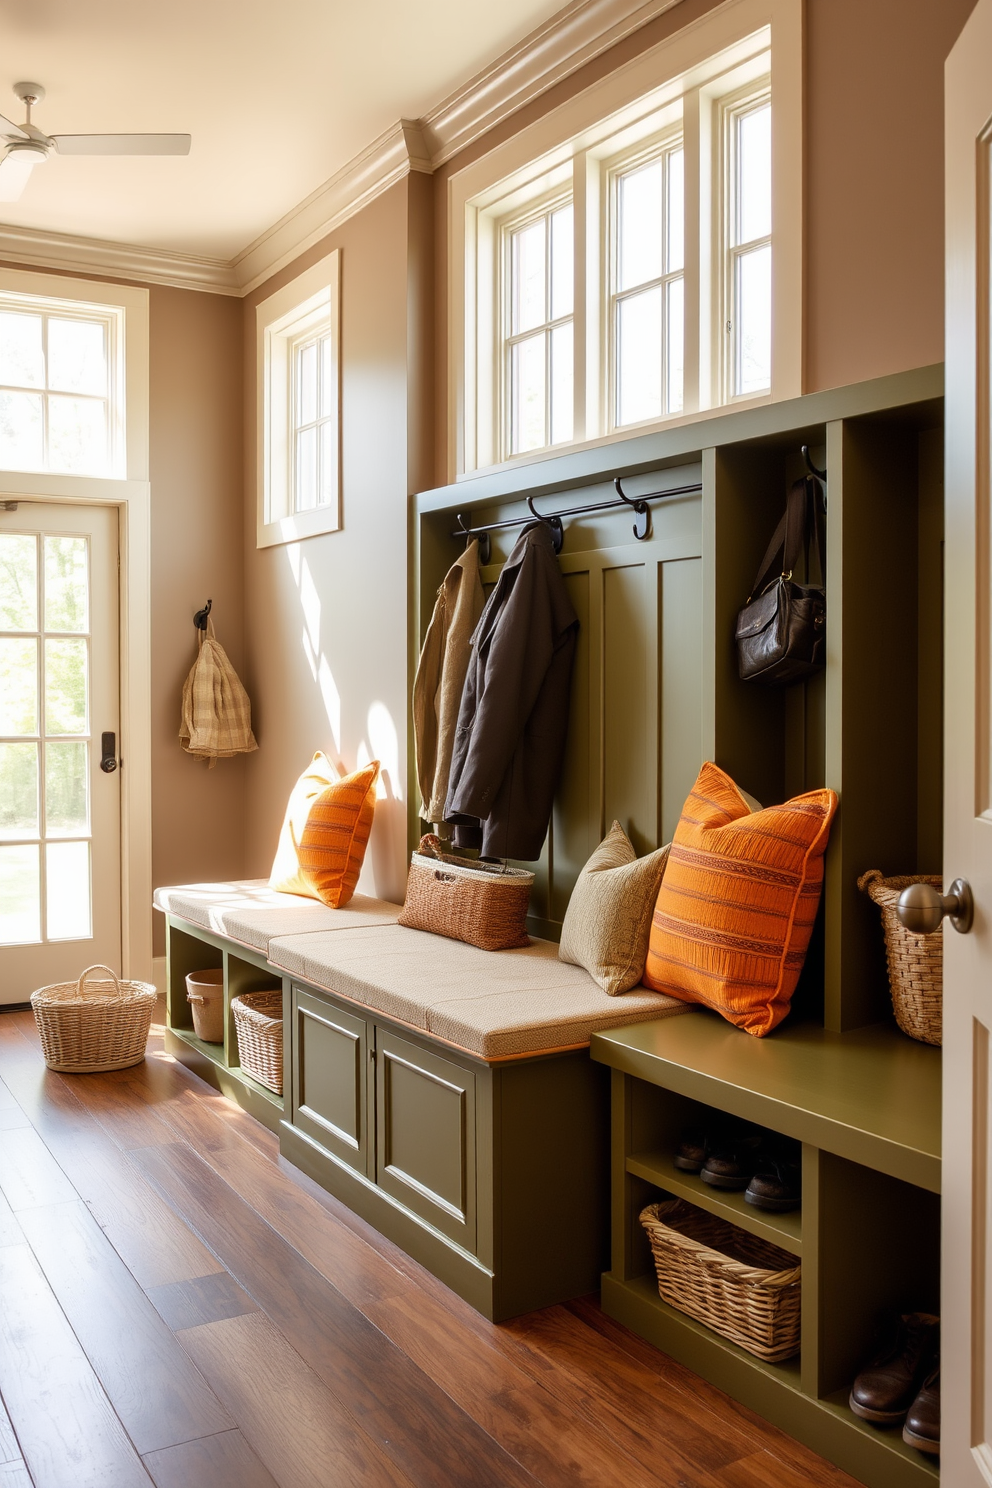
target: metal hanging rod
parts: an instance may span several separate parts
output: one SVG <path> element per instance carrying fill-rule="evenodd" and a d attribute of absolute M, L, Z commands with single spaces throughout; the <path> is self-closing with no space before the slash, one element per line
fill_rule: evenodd
<path fill-rule="evenodd" d="M 626 496 L 619 477 L 614 480 L 617 498 L 591 504 L 544 513 L 535 509 L 533 496 L 527 498 L 530 515 L 472 527 L 462 512 L 455 515 L 459 527 L 451 533 L 451 537 L 480 538 L 482 562 L 489 562 L 484 550 L 490 533 L 526 526 L 536 519 L 550 524 L 555 538 L 556 551 L 560 550 L 563 518 L 629 507 L 635 512 L 634 535 L 639 540 L 645 540 L 650 534 L 650 509 L 648 502 L 701 493 L 703 484 L 699 482 L 647 493 L 634 498 Z"/>

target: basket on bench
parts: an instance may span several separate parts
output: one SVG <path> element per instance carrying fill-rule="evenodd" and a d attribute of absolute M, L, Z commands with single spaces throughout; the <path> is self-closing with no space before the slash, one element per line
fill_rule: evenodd
<path fill-rule="evenodd" d="M 143 1061 L 157 995 L 155 986 L 142 982 L 119 979 L 110 967 L 97 964 L 85 969 L 76 982 L 52 984 L 34 991 L 30 999 L 47 1066 L 56 1071 L 67 1073 L 93 1073 L 130 1067 Z M 95 972 L 107 974 L 94 980 Z"/>

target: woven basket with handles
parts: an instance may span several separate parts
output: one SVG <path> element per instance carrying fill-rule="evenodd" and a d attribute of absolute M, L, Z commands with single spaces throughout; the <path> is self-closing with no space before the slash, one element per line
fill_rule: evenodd
<path fill-rule="evenodd" d="M 51 1069 L 66 1073 L 92 1073 L 126 1068 L 143 1061 L 157 994 L 152 984 L 119 979 L 110 967 L 98 964 L 86 968 L 77 981 L 53 984 L 34 991 L 30 999 L 46 1062 Z M 104 977 L 94 978 L 96 972 L 106 973 Z"/>
<path fill-rule="evenodd" d="M 858 879 L 858 887 L 878 905 L 881 911 L 893 1008 L 897 1024 L 904 1033 L 916 1040 L 939 1046 L 942 1041 L 942 970 L 943 926 L 933 933 L 921 936 L 908 931 L 899 920 L 896 909 L 900 895 L 904 889 L 915 883 L 927 883 L 942 893 L 942 878 L 930 875 L 884 877 L 879 870 L 869 870 Z"/>
<path fill-rule="evenodd" d="M 242 1070 L 279 1096 L 283 1093 L 283 1005 L 281 988 L 267 990 L 232 998 L 231 1008 L 235 1021 L 239 1061 Z"/>
<path fill-rule="evenodd" d="M 799 1353 L 801 1269 L 794 1256 L 723 1219 L 703 1211 L 677 1198 L 649 1205 L 639 1215 L 653 1252 L 660 1296 L 668 1305 L 701 1321 L 722 1336 L 765 1361 L 780 1362 Z"/>
<path fill-rule="evenodd" d="M 398 924 L 459 940 L 491 952 L 530 944 L 525 925 L 534 873 L 501 864 L 476 863 L 445 852 L 433 834 L 423 837 L 420 851 L 412 854 L 404 906 Z"/>

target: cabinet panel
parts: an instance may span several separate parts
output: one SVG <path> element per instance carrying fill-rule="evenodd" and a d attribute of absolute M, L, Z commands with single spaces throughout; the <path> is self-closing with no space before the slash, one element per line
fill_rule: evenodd
<path fill-rule="evenodd" d="M 474 1250 L 476 1239 L 476 1096 L 474 1072 L 379 1029 L 376 1054 L 377 1157 L 376 1178 L 379 1187 L 468 1249 Z"/>
<path fill-rule="evenodd" d="M 368 1071 L 370 1060 L 369 1024 L 327 1001 L 293 987 L 294 1050 L 293 1055 L 293 1123 L 342 1161 L 366 1174 L 371 1170 L 371 1152 Z"/>

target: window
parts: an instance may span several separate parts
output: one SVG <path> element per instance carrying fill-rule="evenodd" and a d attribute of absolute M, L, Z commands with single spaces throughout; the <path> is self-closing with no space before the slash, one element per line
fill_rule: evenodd
<path fill-rule="evenodd" d="M 340 449 L 339 304 L 340 253 L 338 249 L 257 307 L 259 481 L 257 546 L 267 546 L 336 530 L 340 527 Z"/>
<path fill-rule="evenodd" d="M 679 138 L 649 159 L 613 172 L 610 215 L 612 231 L 611 293 L 609 314 L 611 365 L 611 419 L 616 428 L 680 412 L 683 406 L 684 341 L 684 152 Z"/>
<path fill-rule="evenodd" d="M 511 456 L 571 440 L 573 427 L 573 208 L 570 202 L 559 203 L 524 222 L 504 229 L 505 261 L 503 307 L 504 330 L 505 444 Z"/>
<path fill-rule="evenodd" d="M 726 360 L 728 397 L 752 396 L 770 390 L 772 374 L 771 320 L 772 305 L 771 104 L 766 92 L 743 103 L 724 110 L 724 145 L 726 165 L 725 196 L 728 227 L 724 291 L 727 305 L 726 330 L 730 338 L 730 350 Z"/>
<path fill-rule="evenodd" d="M 797 396 L 802 390 L 802 8 L 792 0 L 735 0 L 686 27 L 454 174 L 449 189 L 451 302 L 465 309 L 449 321 L 449 472 L 452 477 L 571 443 L 620 437 L 631 429 L 685 420 L 723 404 Z"/>
<path fill-rule="evenodd" d="M 57 300 L 13 293 L 0 293 L 0 469 L 103 477 L 123 475 L 126 467 L 123 418 L 123 308 Z"/>

